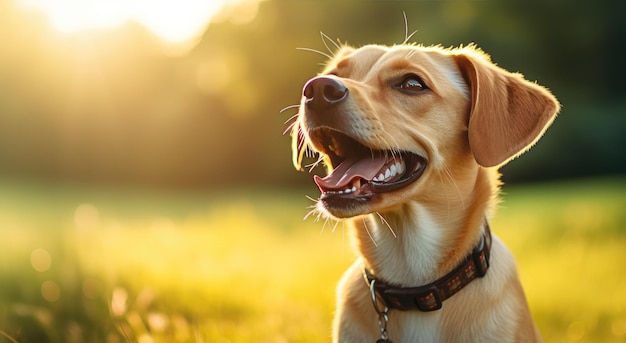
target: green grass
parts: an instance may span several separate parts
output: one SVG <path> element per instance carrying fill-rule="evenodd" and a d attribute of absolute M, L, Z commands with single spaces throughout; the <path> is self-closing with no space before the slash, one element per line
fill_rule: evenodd
<path fill-rule="evenodd" d="M 355 258 L 340 225 L 335 231 L 313 220 L 301 221 L 311 202 L 304 197 L 305 191 L 268 192 L 263 190 L 206 193 L 156 192 L 83 188 L 74 186 L 1 181 L 0 190 L 0 343 L 9 342 L 310 342 L 329 341 L 334 302 L 334 287 L 342 272 Z M 532 311 L 547 342 L 624 342 L 626 332 L 626 178 L 619 178 L 505 188 L 505 198 L 491 226 L 516 255 L 522 280 Z"/>

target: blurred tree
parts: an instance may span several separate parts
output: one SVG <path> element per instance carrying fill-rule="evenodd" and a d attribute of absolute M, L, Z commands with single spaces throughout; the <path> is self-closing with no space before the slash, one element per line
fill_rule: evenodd
<path fill-rule="evenodd" d="M 626 33 L 620 17 L 626 8 L 626 4 L 607 1 L 575 3 L 563 1 L 500 2 L 290 1 L 268 0 L 261 3 L 255 19 L 241 23 L 236 11 L 211 23 L 200 43 L 187 56 L 162 55 L 157 39 L 142 27 L 130 23 L 117 29 L 62 34 L 54 32 L 43 16 L 17 8 L 10 1 L 0 3 L 0 172 L 11 175 L 32 175 L 60 179 L 170 186 L 290 185 L 311 181 L 309 176 L 294 172 L 290 164 L 289 138 L 281 136 L 286 121 L 296 110 L 279 113 L 282 108 L 299 102 L 302 84 L 318 72 L 325 57 L 296 49 L 304 47 L 326 51 L 318 31 L 352 45 L 402 43 L 405 33 L 402 11 L 406 12 L 411 30 L 418 30 L 412 41 L 429 45 L 457 46 L 474 42 L 491 54 L 494 61 L 506 69 L 523 72 L 527 77 L 549 87 L 564 105 L 561 115 L 535 150 L 505 168 L 506 181 L 520 181 L 626 172 L 626 132 L 624 69 L 621 61 Z"/>

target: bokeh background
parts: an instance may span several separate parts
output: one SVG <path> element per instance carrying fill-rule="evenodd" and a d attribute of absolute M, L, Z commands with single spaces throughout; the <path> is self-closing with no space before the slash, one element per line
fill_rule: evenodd
<path fill-rule="evenodd" d="M 220 1 L 138 1 L 0 0 L 0 251 L 0 342 L 148 342 L 323 341 L 328 339 L 335 281 L 354 257 L 341 224 L 300 220 L 312 203 L 303 196 L 317 197 L 310 174 L 295 172 L 291 165 L 289 136 L 282 133 L 295 110 L 280 111 L 299 102 L 302 84 L 318 72 L 325 57 L 296 48 L 326 49 L 320 34 L 350 45 L 402 43 L 405 36 L 404 11 L 415 43 L 448 47 L 475 43 L 490 54 L 495 63 L 550 88 L 564 107 L 548 134 L 527 154 L 503 168 L 507 196 L 494 227 L 520 259 L 520 269 L 534 314 L 545 336 L 555 341 L 624 341 L 626 337 L 626 279 L 624 269 L 626 242 L 626 70 L 623 61 L 626 27 L 622 18 L 626 5 L 615 1 L 351 1 L 224 0 Z"/>

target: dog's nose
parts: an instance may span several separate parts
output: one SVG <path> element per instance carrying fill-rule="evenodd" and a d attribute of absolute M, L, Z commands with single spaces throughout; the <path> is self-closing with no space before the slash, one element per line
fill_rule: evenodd
<path fill-rule="evenodd" d="M 319 76 L 308 81 L 303 88 L 303 95 L 306 99 L 305 102 L 308 107 L 314 110 L 321 110 L 326 109 L 340 102 L 346 98 L 348 93 L 348 88 L 342 83 L 340 81 L 330 77 L 323 76 Z"/>

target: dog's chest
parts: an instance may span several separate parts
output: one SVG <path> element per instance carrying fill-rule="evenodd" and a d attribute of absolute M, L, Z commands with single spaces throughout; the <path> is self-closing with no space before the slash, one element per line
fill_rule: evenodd
<path fill-rule="evenodd" d="M 388 331 L 389 338 L 394 342 L 437 342 L 441 341 L 440 332 L 440 323 L 441 315 L 437 312 L 430 313 L 391 311 L 389 314 L 390 321 Z"/>

